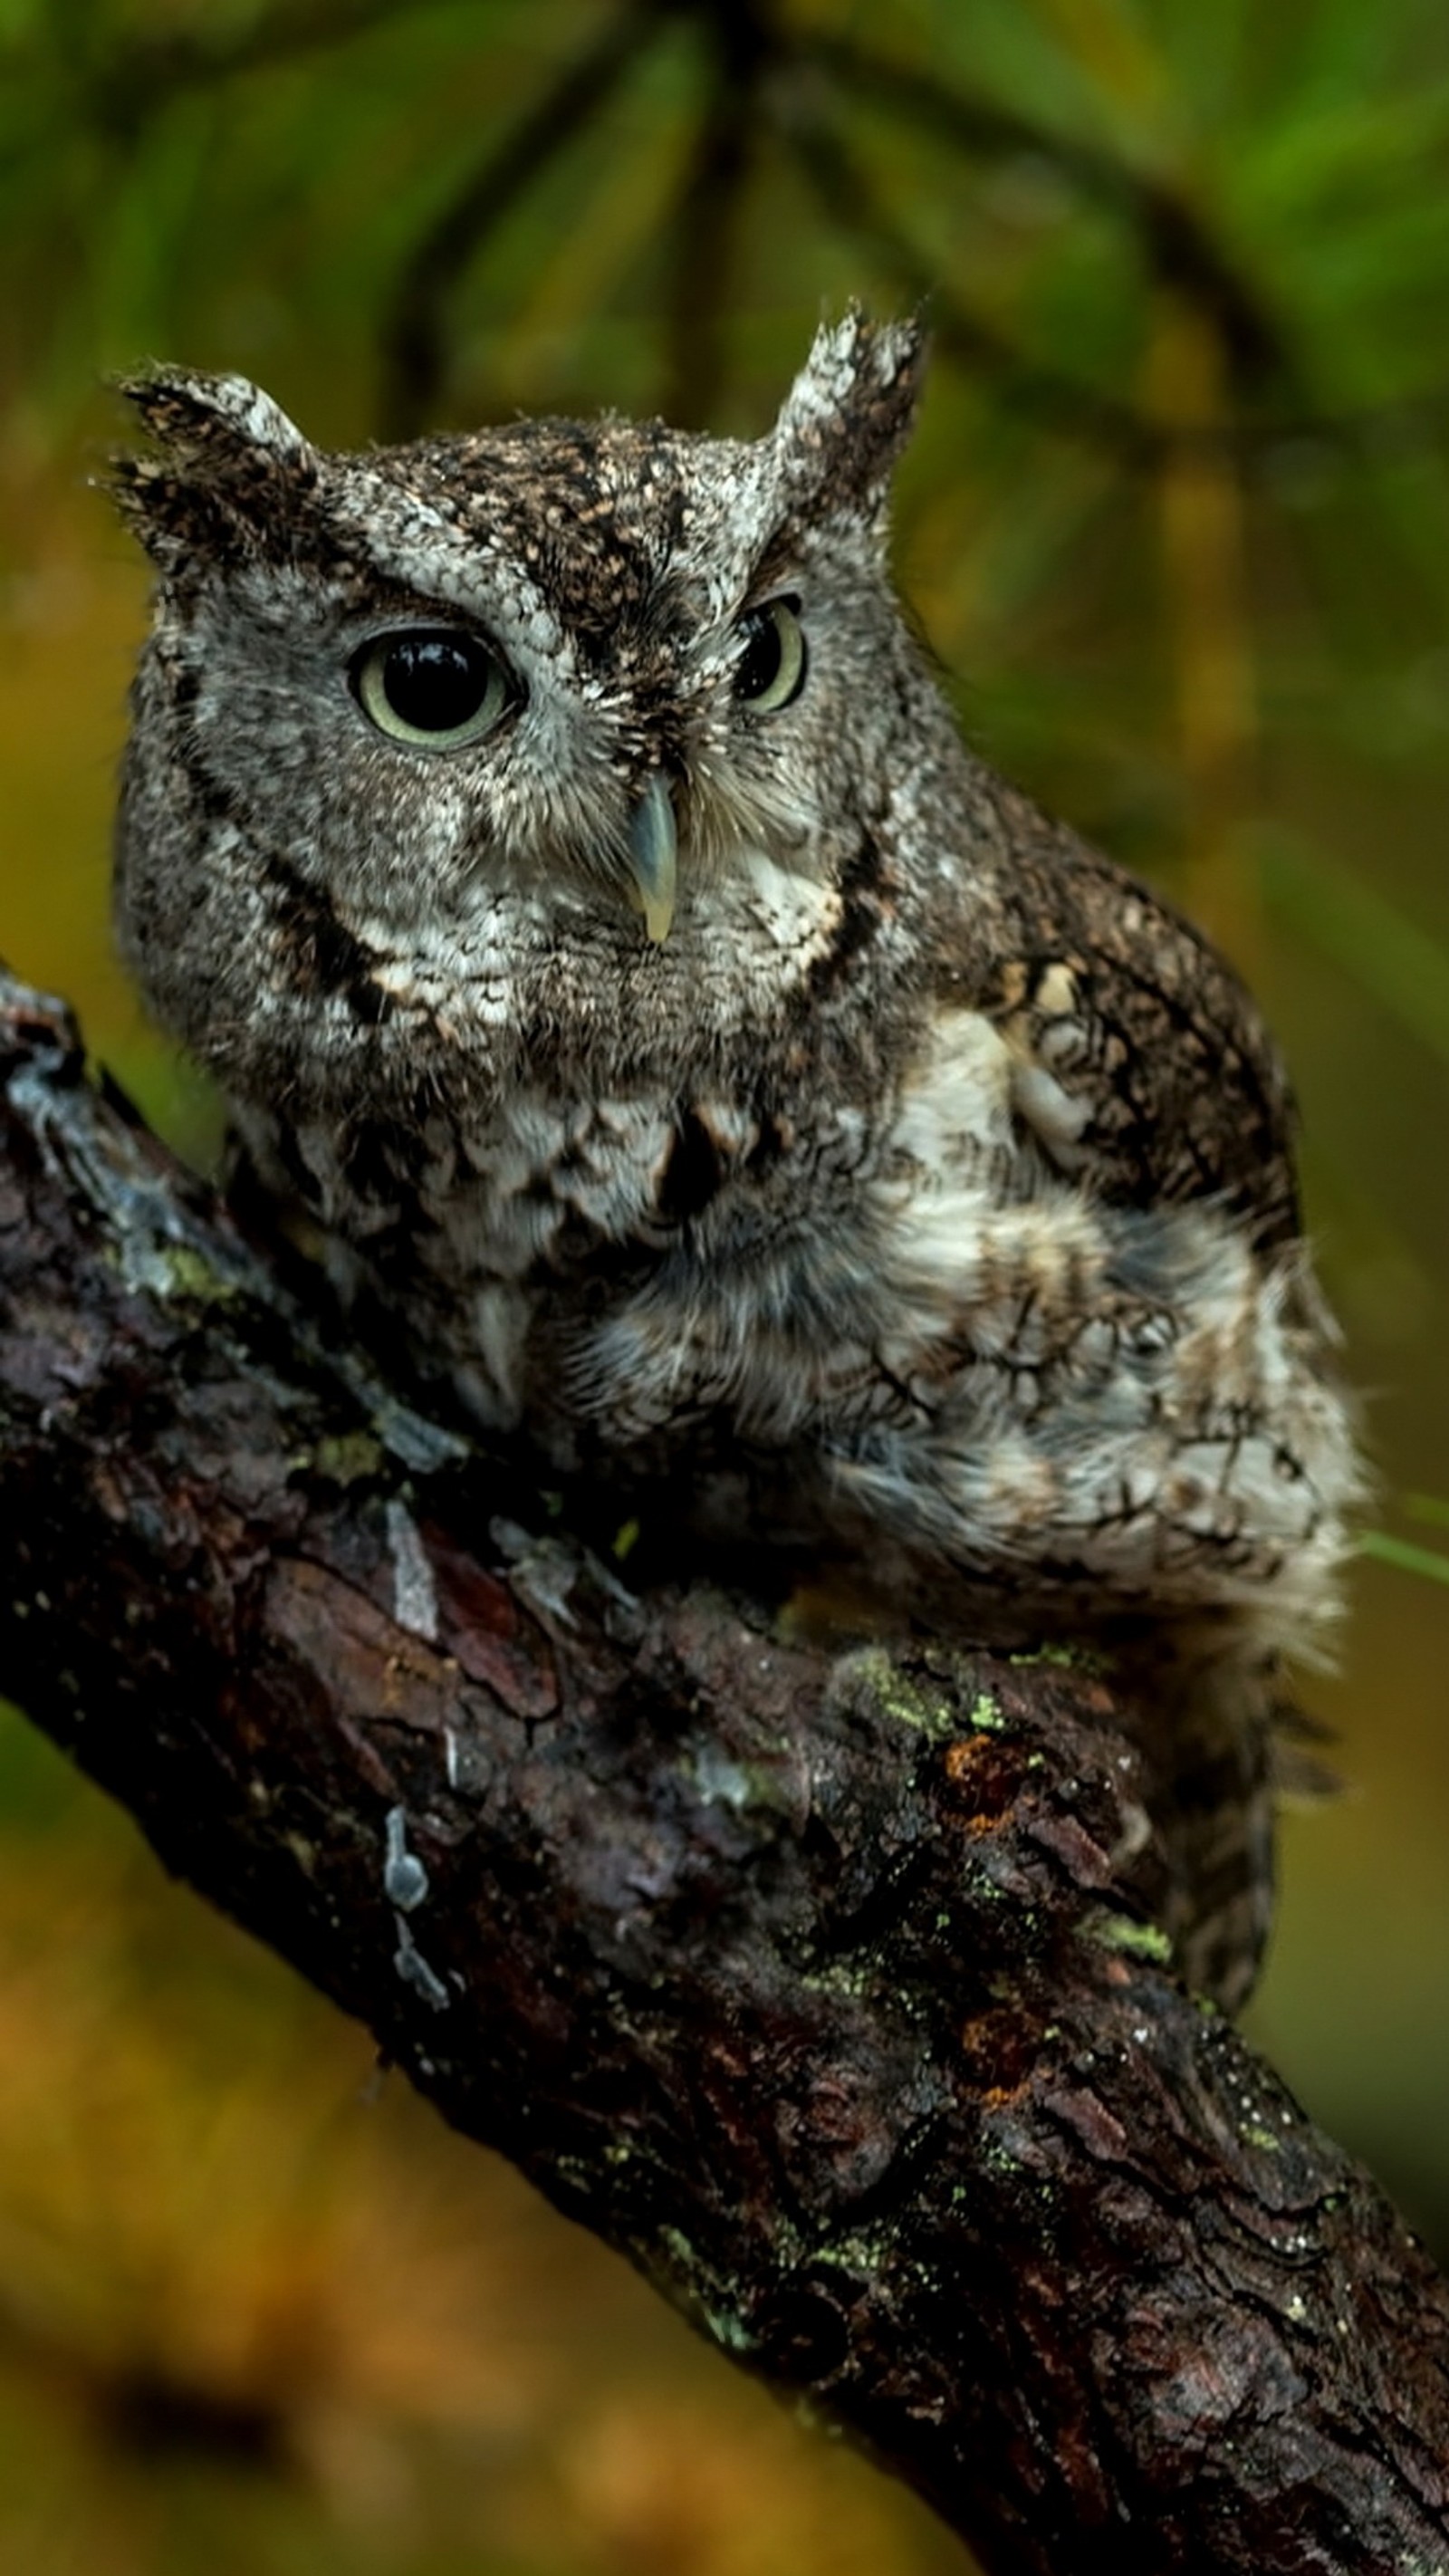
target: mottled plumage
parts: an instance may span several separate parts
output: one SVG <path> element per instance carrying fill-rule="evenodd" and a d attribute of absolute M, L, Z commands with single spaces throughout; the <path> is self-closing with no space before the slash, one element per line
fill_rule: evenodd
<path fill-rule="evenodd" d="M 554 1469 L 664 1485 L 703 1530 L 834 1551 L 899 1608 L 1011 1640 L 1088 1630 L 1146 1666 L 1175 1749 L 1184 1964 L 1230 1997 L 1248 1982 L 1266 1914 L 1265 1723 L 1280 1654 L 1314 1648 L 1333 1615 L 1355 1456 L 1296 1216 L 1285 1079 L 1250 999 L 1207 945 L 1151 893 L 1047 820 L 967 752 L 885 578 L 884 498 L 917 395 L 919 334 L 852 318 L 821 334 L 770 435 L 740 444 L 625 421 L 531 422 L 359 456 L 324 455 L 242 380 L 162 372 L 132 389 L 160 454 L 119 468 L 121 500 L 161 573 L 136 690 L 117 861 L 120 930 L 155 1009 L 218 1074 L 264 1186 L 311 1209 L 343 1287 L 394 1319 L 412 1365 L 448 1381 L 481 1425 L 524 1435 Z"/>

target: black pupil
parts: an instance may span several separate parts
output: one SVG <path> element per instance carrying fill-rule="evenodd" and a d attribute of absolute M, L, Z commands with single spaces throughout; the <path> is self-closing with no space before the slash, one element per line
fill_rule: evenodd
<path fill-rule="evenodd" d="M 780 670 L 783 652 L 782 640 L 776 620 L 765 611 L 753 611 L 741 622 L 749 641 L 737 669 L 735 683 L 736 694 L 747 701 L 760 697 L 771 687 Z"/>
<path fill-rule="evenodd" d="M 484 649 L 468 637 L 444 632 L 399 638 L 388 647 L 382 674 L 386 701 L 400 720 L 417 730 L 443 733 L 460 727 L 479 711 L 486 695 L 491 674 L 490 660 Z"/>

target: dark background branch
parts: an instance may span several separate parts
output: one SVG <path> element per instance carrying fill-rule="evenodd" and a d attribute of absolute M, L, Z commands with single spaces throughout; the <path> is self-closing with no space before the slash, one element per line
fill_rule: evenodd
<path fill-rule="evenodd" d="M 798 25 L 772 0 L 618 0 L 595 15 L 538 93 L 509 115 L 435 208 L 415 224 L 376 314 L 381 434 L 399 439 L 439 425 L 470 271 L 495 256 L 499 231 L 529 192 L 589 142 L 631 68 L 657 43 L 688 30 L 704 73 L 697 145 L 664 232 L 662 273 L 651 300 L 662 323 L 661 405 L 679 421 L 703 421 L 723 381 L 723 315 L 758 172 L 772 156 L 797 161 L 831 231 L 854 242 L 873 270 L 914 298 L 929 294 L 942 346 L 991 383 L 1004 408 L 1099 448 L 1128 472 L 1152 472 L 1178 449 L 1202 448 L 1268 467 L 1305 442 L 1372 459 L 1389 447 L 1420 448 L 1442 433 L 1447 396 L 1438 382 L 1380 402 L 1324 401 L 1261 262 L 1235 237 L 1225 213 L 1185 175 L 1144 161 L 923 61 L 814 22 Z M 912 238 L 921 182 L 911 148 L 923 146 L 982 179 L 1034 164 L 1081 204 L 1107 213 L 1143 275 L 1196 313 L 1223 348 L 1232 398 L 1230 417 L 1162 423 L 1103 380 L 1051 364 L 954 291 L 934 249 Z M 334 58 L 345 81 L 351 57 L 391 30 L 447 14 L 442 0 L 307 0 L 239 21 L 123 31 L 105 15 L 68 12 L 0 48 L 0 73 L 14 88 L 39 77 L 47 112 L 21 118 L 0 143 L 10 179 L 24 165 L 55 162 L 55 102 L 101 144 L 119 175 L 179 101 L 289 74 L 312 57 Z M 462 82 L 490 119 L 496 81 L 488 11 L 480 11 Z M 906 151 L 906 184 L 873 178 L 860 142 L 872 129 Z M 517 290 L 495 280 L 503 329 Z"/>
<path fill-rule="evenodd" d="M 485 153 L 412 246 L 396 281 L 381 327 L 380 415 L 384 436 L 401 440 L 435 426 L 450 344 L 449 301 L 466 268 L 519 199 L 603 112 L 617 87 L 657 27 L 664 0 L 643 0 L 607 22 L 599 35 Z"/>
<path fill-rule="evenodd" d="M 1107 1682 L 1061 1656 L 1013 1661 L 905 1641 L 830 1655 L 782 1641 L 760 1614 L 703 1586 L 634 1597 L 521 1500 L 518 1482 L 388 1396 L 357 1359 L 338 1364 L 225 1218 L 88 1079 L 65 1013 L 10 984 L 0 1014 L 0 1636 L 14 1688 L 39 1722 L 134 1812 L 162 1857 L 356 2015 L 459 2128 L 509 2153 L 558 2205 L 623 2249 L 735 2359 L 816 2401 L 929 2496 L 994 2571 L 1241 2570 L 1428 2568 L 1449 2543 L 1449 2291 L 1365 2174 L 1322 2137 L 1229 2026 L 1177 1986 L 1153 1918 L 1166 1892 L 1145 1774 Z"/>
<path fill-rule="evenodd" d="M 927 311 L 935 345 L 967 368 L 995 380 L 999 398 L 1013 411 L 1105 449 L 1122 464 L 1135 468 L 1149 462 L 1162 446 L 1161 434 L 1134 408 L 1059 370 L 1031 363 L 987 317 L 973 311 L 939 279 L 931 263 L 893 217 L 860 157 L 849 148 L 836 124 L 819 113 L 806 84 L 790 102 L 788 136 L 800 168 L 828 221 L 896 279 L 901 294 Z"/>
<path fill-rule="evenodd" d="M 770 9 L 760 0 L 715 0 L 715 5 L 700 12 L 702 108 L 694 147 L 669 227 L 673 237 L 667 325 L 669 374 L 662 405 L 664 416 L 686 427 L 706 427 L 714 421 L 725 385 L 724 322 L 732 307 L 732 271 L 736 242 L 762 114 L 762 90 L 782 49 Z"/>
<path fill-rule="evenodd" d="M 228 25 L 224 20 L 158 33 L 140 31 L 127 40 L 88 44 L 73 22 L 57 28 L 55 49 L 64 79 L 74 84 L 84 111 L 111 140 L 133 144 L 145 127 L 179 96 L 284 67 L 309 54 L 344 47 L 397 15 L 397 0 L 288 0 L 288 5 L 262 15 L 248 25 Z"/>
<path fill-rule="evenodd" d="M 1281 335 L 1260 294 L 1225 251 L 1182 192 L 1048 124 L 925 76 L 919 67 L 825 31 L 812 42 L 812 55 L 855 104 L 893 115 L 917 135 L 933 135 L 964 158 L 988 162 L 1030 157 L 1055 168 L 1067 183 L 1116 210 L 1132 225 L 1160 281 L 1193 300 L 1222 332 L 1243 390 L 1287 373 L 1288 361 Z"/>

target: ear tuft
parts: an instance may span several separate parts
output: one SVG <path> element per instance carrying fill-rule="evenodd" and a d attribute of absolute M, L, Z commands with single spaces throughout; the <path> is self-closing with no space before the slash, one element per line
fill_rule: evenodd
<path fill-rule="evenodd" d="M 791 497 L 812 500 L 817 508 L 857 508 L 874 517 L 882 506 L 888 481 L 913 425 L 924 370 L 925 332 L 918 317 L 876 324 L 854 305 L 840 322 L 822 327 L 777 419 L 772 438 Z"/>
<path fill-rule="evenodd" d="M 315 484 L 318 457 L 300 431 L 270 396 L 243 377 L 164 368 L 119 383 L 118 389 L 135 407 L 163 453 L 158 459 L 117 457 L 105 482 L 121 514 L 162 569 L 170 569 L 204 539 L 213 552 L 236 552 L 247 525 Z"/>
<path fill-rule="evenodd" d="M 241 376 L 208 374 L 182 368 L 158 368 L 138 377 L 118 380 L 118 391 L 135 406 L 156 442 L 219 472 L 252 458 L 265 457 L 293 470 L 310 467 L 314 454 L 304 436 L 269 394 Z"/>

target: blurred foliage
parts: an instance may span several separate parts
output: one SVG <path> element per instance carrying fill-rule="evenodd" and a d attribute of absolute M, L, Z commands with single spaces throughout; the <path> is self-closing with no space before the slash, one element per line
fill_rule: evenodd
<path fill-rule="evenodd" d="M 1284 1038 L 1305 1108 L 1308 1210 L 1366 1401 L 1385 1521 L 1339 1676 L 1310 1682 L 1356 1794 L 1286 1826 L 1286 1906 L 1257 2029 L 1286 2072 L 1449 2251 L 1449 1733 L 1441 1719 L 1449 1599 L 1411 1567 L 1449 1489 L 1449 1200 L 1441 1176 L 1449 1029 L 1449 889 L 1440 860 L 1449 742 L 1449 23 L 1438 0 L 903 0 L 889 11 L 809 0 L 0 0 L 0 227 L 12 249 L 0 326 L 0 727 L 7 777 L 0 949 L 79 1000 L 94 1045 L 195 1153 L 215 1142 L 214 1114 L 142 1022 L 108 951 L 106 810 L 145 581 L 82 482 L 117 426 L 100 380 L 149 353 L 258 374 L 317 436 L 341 444 L 528 409 L 638 408 L 743 431 L 765 424 L 823 308 L 928 301 L 937 362 L 897 503 L 900 573 L 983 751 L 1198 913 L 1251 974 Z M 362 2043 L 134 1855 L 125 1828 L 13 1727 L 0 1741 L 0 2556 L 29 2576 L 255 2566 L 400 2576 L 694 2576 L 959 2567 L 922 2515 L 731 2379 L 606 2258 L 390 2088 L 367 2109 Z"/>

